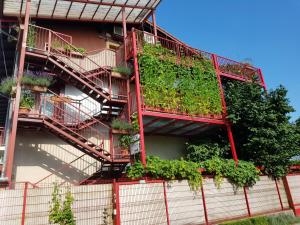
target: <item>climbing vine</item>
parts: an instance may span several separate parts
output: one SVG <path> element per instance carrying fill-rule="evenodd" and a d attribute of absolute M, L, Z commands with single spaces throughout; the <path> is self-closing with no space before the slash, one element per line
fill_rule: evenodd
<path fill-rule="evenodd" d="M 60 190 L 57 184 L 54 184 L 54 189 L 52 193 L 52 200 L 50 208 L 49 217 L 49 222 L 50 224 L 69 225 L 75 225 L 76 223 L 72 209 L 72 205 L 74 201 L 74 199 L 69 189 L 66 193 L 63 201 L 60 192 Z"/>
<path fill-rule="evenodd" d="M 150 107 L 161 108 L 168 110 L 173 110 L 179 112 L 193 114 L 200 114 L 204 115 L 211 114 L 217 115 L 221 114 L 222 108 L 218 84 L 213 66 L 211 61 L 199 55 L 196 55 L 192 57 L 182 57 L 179 63 L 174 52 L 158 45 L 145 44 L 143 51 L 139 56 L 139 64 L 145 104 Z"/>
<path fill-rule="evenodd" d="M 138 161 L 130 167 L 127 172 L 127 177 L 134 179 L 141 178 L 146 176 L 158 179 L 174 180 L 176 179 L 180 180 L 187 179 L 192 190 L 197 190 L 200 188 L 202 181 L 202 175 L 199 168 L 203 168 L 206 174 L 214 175 L 215 184 L 219 188 L 221 185 L 224 178 L 228 178 L 229 181 L 238 188 L 239 187 L 249 186 L 253 186 L 259 178 L 260 171 L 251 162 L 239 161 L 238 165 L 236 165 L 234 160 L 220 159 L 222 158 L 214 157 L 213 158 L 200 163 L 198 163 L 181 159 L 182 160 L 163 160 L 158 157 L 151 156 L 147 158 L 147 164 L 145 168 L 142 163 Z"/>
<path fill-rule="evenodd" d="M 158 157 L 151 156 L 147 158 L 147 165 L 145 169 L 141 162 L 137 162 L 129 168 L 127 175 L 130 178 L 135 179 L 140 178 L 146 175 L 156 179 L 163 178 L 168 180 L 183 179 L 187 179 L 191 189 L 195 190 L 199 189 L 202 182 L 202 176 L 200 171 L 199 173 L 199 165 L 196 163 L 183 160 L 162 160 Z"/>

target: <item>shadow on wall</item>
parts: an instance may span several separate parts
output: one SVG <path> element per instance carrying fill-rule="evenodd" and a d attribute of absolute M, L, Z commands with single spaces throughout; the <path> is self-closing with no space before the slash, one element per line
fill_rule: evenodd
<path fill-rule="evenodd" d="M 35 183 L 46 177 L 48 177 L 40 183 L 65 182 L 75 184 L 86 178 L 93 173 L 99 168 L 101 162 L 99 162 L 87 155 L 85 155 L 80 151 L 59 139 L 55 136 L 44 131 L 36 131 L 21 129 L 19 129 L 17 135 L 14 165 L 13 180 L 17 181 L 28 181 Z M 76 159 L 81 156 L 83 156 L 79 159 Z M 71 165 L 66 165 L 71 162 Z"/>
<path fill-rule="evenodd" d="M 186 147 L 185 144 L 187 142 L 187 138 L 176 137 L 166 136 L 152 135 L 149 135 L 145 136 L 145 143 L 147 155 L 151 155 L 158 156 L 162 159 L 171 160 L 175 159 L 179 159 L 184 156 Z"/>

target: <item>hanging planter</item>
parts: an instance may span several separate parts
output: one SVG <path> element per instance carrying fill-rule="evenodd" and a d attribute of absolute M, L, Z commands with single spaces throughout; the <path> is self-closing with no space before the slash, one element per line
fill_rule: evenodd
<path fill-rule="evenodd" d="M 26 89 L 30 90 L 34 92 L 47 92 L 48 88 L 52 83 L 53 78 L 49 76 L 45 75 L 30 75 L 24 74 L 21 81 L 22 84 L 24 89 Z"/>
<path fill-rule="evenodd" d="M 32 85 L 23 85 L 23 88 L 26 89 L 30 90 L 34 92 L 39 92 L 43 93 L 47 92 L 48 88 L 44 86 Z"/>

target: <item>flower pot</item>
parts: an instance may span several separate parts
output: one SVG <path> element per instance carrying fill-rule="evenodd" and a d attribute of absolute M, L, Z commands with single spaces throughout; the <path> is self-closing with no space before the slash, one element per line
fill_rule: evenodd
<path fill-rule="evenodd" d="M 129 156 L 129 152 L 128 149 L 121 149 L 121 154 L 122 158 L 127 158 Z"/>
<path fill-rule="evenodd" d="M 31 109 L 29 108 L 24 107 L 20 107 L 19 110 L 19 114 L 24 115 L 30 114 L 29 113 Z"/>

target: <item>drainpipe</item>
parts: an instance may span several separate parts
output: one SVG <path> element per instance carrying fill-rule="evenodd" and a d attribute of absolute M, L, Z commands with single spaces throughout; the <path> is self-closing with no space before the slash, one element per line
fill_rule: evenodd
<path fill-rule="evenodd" d="M 5 140 L 4 142 L 5 146 L 4 155 L 3 159 L 4 159 L 2 168 L 2 172 L 0 178 L 0 183 L 7 182 L 8 182 L 8 177 L 4 177 L 6 168 L 7 153 L 7 149 L 9 141 L 9 135 L 11 128 L 10 124 L 11 125 L 12 114 L 12 110 L 13 100 L 12 102 L 10 98 L 9 101 L 9 106 L 7 110 L 5 125 L 5 130 L 4 128 L 5 133 L 4 134 Z"/>

